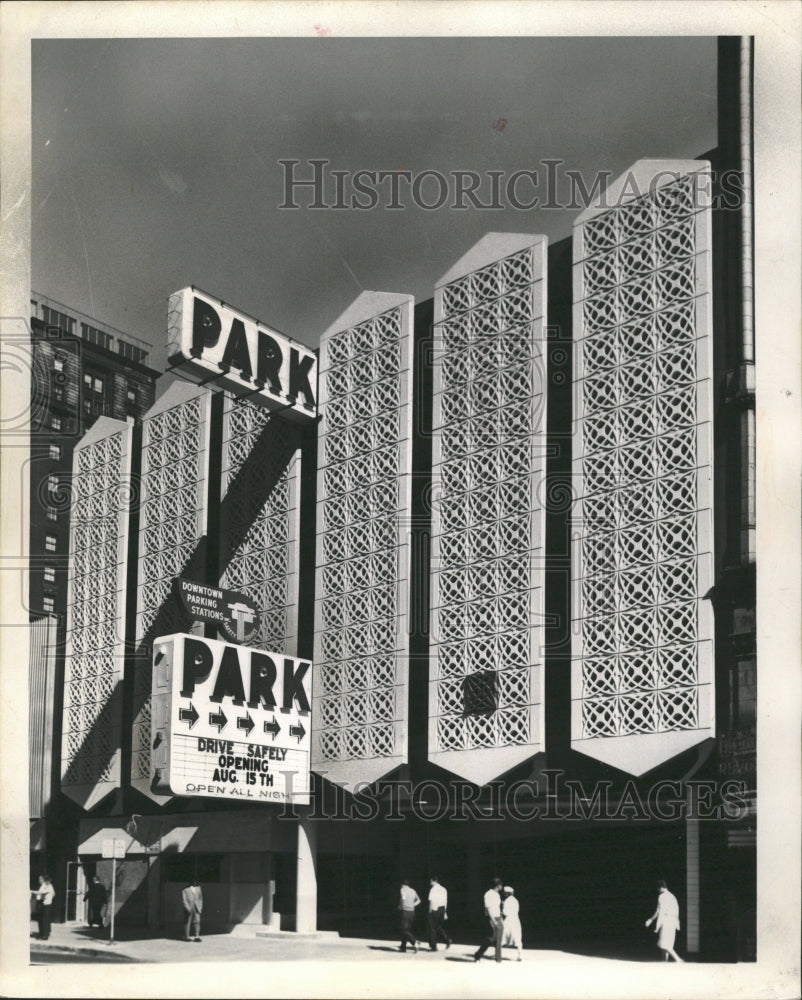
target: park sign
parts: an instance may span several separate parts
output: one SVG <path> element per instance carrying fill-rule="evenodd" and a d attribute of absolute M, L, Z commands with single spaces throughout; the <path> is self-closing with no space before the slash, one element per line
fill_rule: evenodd
<path fill-rule="evenodd" d="M 247 642 L 256 630 L 259 623 L 258 611 L 253 601 L 245 594 L 199 583 L 180 577 L 175 579 L 174 586 L 183 607 L 187 614 L 193 621 L 214 625 L 228 641 L 240 643 Z"/>
<path fill-rule="evenodd" d="M 194 382 L 229 391 L 235 395 L 274 410 L 281 410 L 284 416 L 297 420 L 314 419 L 317 414 L 317 355 L 313 350 L 215 298 L 191 286 L 171 294 L 168 308 L 168 359 L 171 368 L 177 370 Z"/>
<path fill-rule="evenodd" d="M 156 639 L 153 645 L 151 790 L 163 794 L 257 802 L 309 804 L 311 663 L 307 660 L 182 633 Z"/>

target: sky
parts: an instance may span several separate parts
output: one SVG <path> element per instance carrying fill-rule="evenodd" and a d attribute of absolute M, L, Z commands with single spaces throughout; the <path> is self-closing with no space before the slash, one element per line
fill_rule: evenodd
<path fill-rule="evenodd" d="M 524 204 L 536 193 L 548 200 L 543 161 L 559 159 L 557 198 L 568 194 L 564 170 L 579 171 L 589 187 L 598 170 L 617 176 L 639 157 L 696 158 L 716 145 L 716 39 L 709 36 L 676 38 L 389 38 L 37 39 L 32 42 L 32 289 L 152 344 L 151 366 L 164 369 L 167 301 L 171 292 L 192 284 L 311 346 L 364 289 L 401 292 L 428 299 L 437 280 L 488 230 L 546 234 L 552 241 L 569 235 L 577 209 L 513 209 L 503 187 L 515 171 L 539 170 L 537 193 L 525 177 L 514 189 Z M 449 202 L 431 211 L 416 206 L 409 185 L 400 189 L 401 209 L 392 210 L 387 181 L 373 210 L 310 209 L 311 192 L 298 190 L 298 210 L 283 209 L 286 159 L 300 160 L 296 176 L 312 177 L 311 158 L 328 160 L 327 170 L 439 171 L 449 181 Z M 491 202 L 489 171 L 500 171 L 503 210 L 453 209 L 455 171 L 477 171 L 482 179 L 478 200 Z M 436 202 L 437 188 L 431 180 L 420 185 L 420 199 Z M 335 179 L 327 173 L 326 202 L 336 204 Z"/>

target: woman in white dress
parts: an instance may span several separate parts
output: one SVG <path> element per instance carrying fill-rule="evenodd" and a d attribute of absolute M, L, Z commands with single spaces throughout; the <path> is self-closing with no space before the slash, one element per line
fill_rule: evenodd
<path fill-rule="evenodd" d="M 667 888 L 665 881 L 661 880 L 658 883 L 658 898 L 656 911 L 644 924 L 648 927 L 655 921 L 655 930 L 658 935 L 657 946 L 664 952 L 664 960 L 668 961 L 670 956 L 675 961 L 680 962 L 684 961 L 676 954 L 674 946 L 676 931 L 680 929 L 679 906 L 677 899 Z"/>
<path fill-rule="evenodd" d="M 505 886 L 503 890 L 504 894 L 503 905 L 504 934 L 502 944 L 514 946 L 517 950 L 517 961 L 522 961 L 522 931 L 519 913 L 519 902 L 515 896 L 513 887 Z"/>

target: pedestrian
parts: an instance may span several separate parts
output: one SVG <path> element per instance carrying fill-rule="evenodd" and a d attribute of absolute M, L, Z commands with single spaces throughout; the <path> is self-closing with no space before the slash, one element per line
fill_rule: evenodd
<path fill-rule="evenodd" d="M 36 912 L 40 940 L 48 940 L 51 932 L 51 920 L 52 904 L 55 896 L 55 892 L 49 875 L 45 874 L 38 877 L 39 884 L 38 888 L 34 893 L 36 901 Z"/>
<path fill-rule="evenodd" d="M 522 961 L 522 931 L 519 913 L 519 902 L 514 893 L 514 888 L 506 885 L 503 890 L 504 895 L 503 902 L 503 912 L 504 932 L 503 945 L 513 945 L 517 950 L 517 961 Z"/>
<path fill-rule="evenodd" d="M 670 956 L 675 961 L 680 962 L 684 961 L 676 953 L 674 946 L 676 932 L 680 929 L 679 906 L 677 899 L 668 889 L 665 880 L 660 880 L 657 885 L 658 891 L 657 907 L 654 914 L 644 923 L 647 928 L 654 922 L 657 935 L 657 947 L 664 952 L 664 961 L 668 961 Z"/>
<path fill-rule="evenodd" d="M 479 961 L 490 946 L 494 948 L 495 962 L 501 962 L 501 945 L 503 933 L 502 902 L 501 897 L 502 881 L 498 878 L 494 878 L 490 886 L 484 895 L 484 909 L 488 924 L 489 936 L 473 955 L 475 961 Z"/>
<path fill-rule="evenodd" d="M 410 886 L 408 881 L 404 879 L 401 884 L 398 904 L 397 908 L 399 912 L 401 937 L 400 952 L 406 952 L 408 942 L 411 946 L 412 953 L 416 953 L 418 943 L 412 929 L 415 913 L 415 909 L 421 902 L 417 892 Z"/>
<path fill-rule="evenodd" d="M 448 918 L 447 910 L 448 900 L 448 894 L 446 888 L 440 884 L 437 877 L 433 876 L 430 879 L 430 889 L 428 899 L 429 908 L 428 915 L 429 944 L 431 951 L 437 951 L 437 939 L 444 941 L 447 951 L 452 942 L 444 927 L 444 923 Z"/>
<path fill-rule="evenodd" d="M 186 917 L 185 940 L 197 942 L 201 942 L 200 933 L 201 916 L 203 904 L 202 891 L 197 879 L 193 878 L 189 884 L 182 890 L 182 902 Z"/>
<path fill-rule="evenodd" d="M 96 922 L 99 927 L 103 927 L 103 909 L 107 902 L 107 891 L 104 885 L 100 881 L 97 874 L 93 875 L 88 888 L 84 895 L 84 901 L 88 901 L 88 923 L 91 928 Z"/>

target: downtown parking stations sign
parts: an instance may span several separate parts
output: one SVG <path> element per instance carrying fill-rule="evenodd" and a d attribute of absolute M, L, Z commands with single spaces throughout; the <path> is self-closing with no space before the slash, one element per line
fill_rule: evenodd
<path fill-rule="evenodd" d="M 186 634 L 174 634 L 155 640 L 153 648 L 153 749 L 151 757 L 152 789 L 166 794 L 259 802 L 310 804 L 311 661 Z"/>

